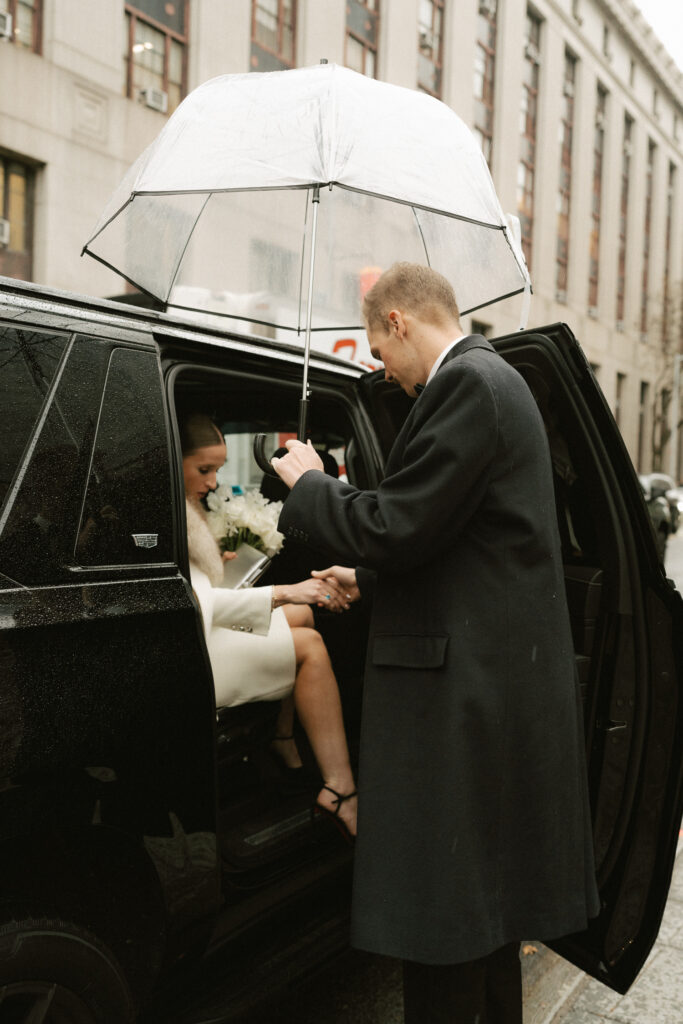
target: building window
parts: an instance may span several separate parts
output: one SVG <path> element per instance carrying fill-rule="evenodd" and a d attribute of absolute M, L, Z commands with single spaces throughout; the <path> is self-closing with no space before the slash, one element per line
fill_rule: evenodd
<path fill-rule="evenodd" d="M 379 32 L 379 16 L 380 0 L 347 0 L 346 9 L 345 65 L 353 70 L 371 77 L 377 77 L 377 55 Z"/>
<path fill-rule="evenodd" d="M 443 36 L 445 0 L 419 0 L 418 27 L 418 88 L 440 99 L 442 91 Z"/>
<path fill-rule="evenodd" d="M 672 233 L 673 215 L 675 202 L 676 174 L 677 170 L 676 165 L 671 162 L 669 164 L 666 200 L 666 216 L 665 241 L 663 291 L 662 318 L 662 334 L 663 342 L 666 343 L 669 325 L 672 311 L 670 307 L 670 281 L 672 246 Z"/>
<path fill-rule="evenodd" d="M 35 173 L 33 168 L 17 160 L 0 155 L 0 218 L 5 236 L 8 237 L 5 243 L 0 242 L 0 275 L 28 280 L 32 280 L 34 185 Z"/>
<path fill-rule="evenodd" d="M 577 59 L 570 52 L 565 51 L 562 111 L 559 133 L 560 154 L 559 186 L 557 199 L 558 209 L 556 267 L 556 299 L 561 302 L 567 302 L 569 246 L 569 222 L 571 198 L 572 163 L 572 147 L 574 120 L 574 97 Z"/>
<path fill-rule="evenodd" d="M 636 69 L 636 64 L 635 60 L 631 57 L 629 68 L 629 86 L 633 89 L 635 85 Z"/>
<path fill-rule="evenodd" d="M 629 194 L 633 125 L 633 120 L 627 113 L 624 118 L 621 175 L 618 254 L 616 317 L 616 325 L 618 330 L 624 330 L 624 317 L 627 239 Z"/>
<path fill-rule="evenodd" d="M 659 118 L 660 114 L 659 105 L 659 92 L 657 88 L 653 88 L 653 93 L 652 110 L 654 118 Z"/>
<path fill-rule="evenodd" d="M 607 24 L 603 23 L 602 52 L 605 57 L 608 61 L 612 61 L 612 54 L 610 46 L 610 31 Z"/>
<path fill-rule="evenodd" d="M 487 162 L 491 163 L 494 116 L 494 93 L 497 25 L 497 0 L 479 0 L 477 24 L 477 43 L 475 51 L 474 93 L 475 100 L 474 133 L 478 139 Z"/>
<path fill-rule="evenodd" d="M 621 427 L 623 402 L 624 396 L 626 378 L 626 374 L 617 372 L 616 377 L 615 402 L 614 407 L 614 417 L 617 425 L 620 429 Z"/>
<path fill-rule="evenodd" d="M 580 11 L 580 0 L 572 0 L 571 8 L 572 12 L 572 16 L 579 26 L 583 24 L 583 18 Z"/>
<path fill-rule="evenodd" d="M 165 3 L 161 0 L 137 0 L 136 5 L 125 4 L 126 25 L 124 58 L 125 76 L 125 95 L 132 99 L 143 100 L 147 105 L 166 114 L 175 110 L 186 93 L 187 35 L 187 0 Z"/>
<path fill-rule="evenodd" d="M 11 20 L 11 30 L 6 40 L 37 53 L 41 53 L 42 17 L 43 0 L 0 0 L 0 13 L 8 15 Z"/>
<path fill-rule="evenodd" d="M 528 267 L 531 268 L 532 252 L 536 136 L 538 96 L 540 68 L 540 46 L 541 18 L 527 10 L 525 37 L 525 53 L 522 101 L 520 116 L 521 155 L 518 167 L 517 188 L 517 203 L 520 222 L 523 248 Z"/>
<path fill-rule="evenodd" d="M 602 188 L 602 171 L 605 136 L 605 127 L 607 96 L 607 91 L 598 83 L 597 91 L 594 136 L 593 173 L 590 246 L 589 257 L 589 294 L 588 298 L 589 314 L 596 316 L 598 303 L 600 234 L 601 222 Z"/>
<path fill-rule="evenodd" d="M 641 303 L 640 326 L 641 341 L 647 341 L 649 302 L 649 280 L 651 237 L 651 221 L 654 165 L 656 145 L 653 141 L 649 139 L 648 148 L 645 193 L 645 214 L 643 234 L 643 258 L 641 288 Z"/>
<path fill-rule="evenodd" d="M 649 403 L 649 383 L 641 380 L 640 388 L 638 435 L 637 466 L 638 472 L 643 472 L 647 419 L 647 414 Z"/>
<path fill-rule="evenodd" d="M 250 61 L 252 70 L 260 72 L 295 68 L 296 58 L 296 28 L 297 0 L 252 0 L 251 54 Z"/>

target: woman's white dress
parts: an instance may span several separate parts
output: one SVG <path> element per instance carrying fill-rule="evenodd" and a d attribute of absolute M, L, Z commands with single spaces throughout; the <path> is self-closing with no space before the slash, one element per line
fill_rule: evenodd
<path fill-rule="evenodd" d="M 234 590 L 218 586 L 223 577 L 223 564 L 217 545 L 199 508 L 188 501 L 186 505 L 191 582 L 202 612 L 206 641 L 213 673 L 217 706 L 230 706 L 258 700 L 278 700 L 292 692 L 296 671 L 295 654 L 291 630 L 282 608 L 272 610 L 272 587 Z"/>

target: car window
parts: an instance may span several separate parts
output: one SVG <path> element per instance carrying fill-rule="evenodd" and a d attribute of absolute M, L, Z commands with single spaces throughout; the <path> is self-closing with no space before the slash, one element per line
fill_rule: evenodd
<path fill-rule="evenodd" d="M 172 517 L 169 463 L 160 375 L 155 353 L 117 347 L 111 354 L 76 550 L 77 560 L 84 565 L 124 565 L 172 561 Z"/>
<path fill-rule="evenodd" d="M 6 503 L 4 527 L 0 536 L 0 562 L 3 572 L 22 583 L 50 582 L 66 576 L 72 563 L 83 495 L 107 365 L 108 346 L 89 338 L 76 338 L 70 346 L 56 387 L 51 394 L 37 433 L 23 459 L 22 471 Z"/>
<path fill-rule="evenodd" d="M 44 332 L 0 326 L 0 387 L 3 391 L 0 406 L 0 435 L 3 440 L 0 450 L 0 508 L 4 504 L 12 482 L 47 396 L 67 341 L 66 337 Z"/>

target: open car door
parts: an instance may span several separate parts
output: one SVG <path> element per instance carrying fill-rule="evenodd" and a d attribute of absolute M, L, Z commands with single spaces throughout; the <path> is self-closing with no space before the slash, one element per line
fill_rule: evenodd
<path fill-rule="evenodd" d="M 665 575 L 657 554 L 654 535 L 637 477 L 617 426 L 581 348 L 567 326 L 560 324 L 494 339 L 493 346 L 526 379 L 545 421 L 553 467 L 557 513 L 575 652 L 582 693 L 597 875 L 602 909 L 586 931 L 550 944 L 558 953 L 611 988 L 625 993 L 637 975 L 657 937 L 670 883 L 683 809 L 682 712 L 680 689 L 683 678 L 683 601 Z M 360 384 L 361 397 L 370 410 L 385 457 L 412 401 L 384 380 L 382 371 L 367 376 Z"/>

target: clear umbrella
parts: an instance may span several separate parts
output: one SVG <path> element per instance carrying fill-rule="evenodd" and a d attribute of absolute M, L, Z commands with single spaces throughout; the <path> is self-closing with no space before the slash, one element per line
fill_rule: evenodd
<path fill-rule="evenodd" d="M 400 259 L 428 265 L 441 272 L 452 283 L 463 315 L 529 288 L 529 277 L 522 251 L 500 206 L 485 159 L 472 133 L 449 107 L 425 94 L 376 81 L 331 63 L 289 71 L 222 76 L 206 82 L 187 97 L 124 178 L 83 250 L 168 306 L 201 310 L 305 334 L 305 361 L 300 436 L 304 438 L 310 332 L 362 328 L 361 297 L 364 280 Z"/>

